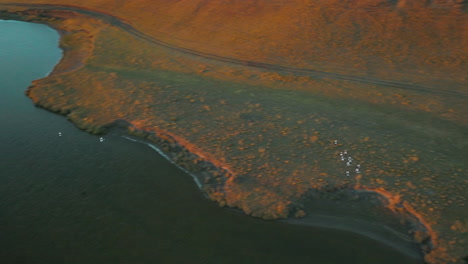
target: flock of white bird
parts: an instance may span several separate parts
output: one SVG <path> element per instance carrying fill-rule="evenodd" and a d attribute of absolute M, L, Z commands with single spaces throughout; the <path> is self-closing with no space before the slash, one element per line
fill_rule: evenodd
<path fill-rule="evenodd" d="M 349 166 L 350 168 L 353 163 L 353 158 L 349 155 L 348 154 L 347 150 L 343 150 L 345 151 L 339 153 L 340 157 L 340 159 L 342 162 L 346 162 L 346 167 L 348 168 L 345 172 L 345 175 L 349 177 L 350 175 L 350 173 Z M 357 164 L 355 170 L 354 170 L 356 174 L 361 174 L 360 167 L 361 169 L 361 165 L 359 164 Z M 338 144 L 338 140 L 334 140 L 334 144 L 336 145 Z"/>

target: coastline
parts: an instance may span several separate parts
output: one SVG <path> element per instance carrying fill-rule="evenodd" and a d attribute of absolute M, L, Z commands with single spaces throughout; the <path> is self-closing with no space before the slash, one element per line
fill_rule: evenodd
<path fill-rule="evenodd" d="M 95 134 L 108 133 L 115 128 L 124 128 L 129 134 L 153 143 L 160 147 L 170 161 L 176 164 L 191 174 L 203 192 L 212 200 L 216 201 L 221 206 L 231 206 L 227 200 L 224 188 L 228 181 L 232 181 L 236 175 L 228 166 L 206 154 L 190 143 L 165 131 L 148 131 L 122 119 L 99 127 L 95 127 L 72 120 L 79 128 Z M 380 196 L 375 201 L 379 201 L 381 207 L 390 208 L 394 215 L 407 222 L 407 226 L 417 226 L 416 231 L 409 227 L 408 231 L 412 231 L 412 238 L 426 254 L 437 248 L 437 236 L 432 229 L 412 207 L 396 198 L 390 193 L 363 187 L 363 191 L 371 192 Z M 279 214 L 271 216 L 259 215 L 254 211 L 250 212 L 243 210 L 246 214 L 266 219 L 289 218 L 288 223 L 308 225 L 312 222 L 318 226 L 328 218 L 313 218 L 312 213 L 303 203 L 307 194 L 296 201 L 289 204 Z M 77 70 L 85 64 L 87 59 L 93 52 L 92 45 L 83 49 L 83 44 L 71 48 L 60 45 L 63 52 L 63 57 L 49 76 L 70 73 Z M 60 27 L 59 23 L 50 23 L 39 18 L 38 21 L 25 19 L 29 22 L 39 22 L 47 24 L 57 30 L 61 35 L 61 39 L 68 35 L 68 31 Z M 51 105 L 36 104 L 39 106 L 66 116 L 70 113 L 70 110 L 57 108 Z M 339 187 L 334 191 L 339 191 L 343 189 L 360 190 L 358 186 L 350 186 Z M 365 231 L 356 229 L 355 232 L 369 236 Z M 36 83 L 29 87 L 27 94 L 31 96 L 30 92 L 34 87 Z M 87 43 L 92 43 L 95 39 L 89 38 Z M 310 189 L 313 193 L 323 191 Z M 294 217 L 302 217 L 307 213 L 307 217 L 295 219 Z M 40 82 L 43 86 L 46 77 Z M 97 34 L 96 30 L 91 35 Z M 325 190 L 326 194 L 331 192 Z M 335 227 L 341 225 L 336 223 Z M 37 14 L 29 14 L 33 16 Z"/>
<path fill-rule="evenodd" d="M 393 221 L 386 221 L 383 219 L 374 219 L 370 218 L 365 220 L 343 211 L 345 211 L 342 205 L 332 204 L 330 208 L 326 202 L 321 208 L 308 204 L 294 212 L 293 210 L 286 219 L 268 219 L 289 224 L 298 225 L 320 227 L 341 230 L 351 232 L 368 237 L 395 249 L 404 254 L 416 259 L 422 259 L 423 255 L 421 248 L 424 247 L 428 249 L 429 245 L 426 244 L 422 246 L 413 239 L 410 232 L 411 228 L 407 230 L 402 230 L 406 228 L 398 223 L 402 219 L 397 219 L 396 215 L 391 215 Z M 125 139 L 147 145 L 186 173 L 191 176 L 206 198 L 216 201 L 216 197 L 209 197 L 210 191 L 213 187 L 221 191 L 224 183 L 231 175 L 227 170 L 221 170 L 209 162 L 200 159 L 196 154 L 188 152 L 180 145 L 168 135 L 164 135 L 163 139 L 136 129 L 132 127 L 128 130 L 129 136 L 126 135 L 127 133 L 121 130 L 123 122 L 118 122 L 119 125 L 108 126 L 110 130 L 105 133 L 120 135 Z M 337 191 L 351 192 L 355 195 L 360 190 L 348 189 L 336 190 Z M 225 207 L 225 201 L 217 201 L 221 207 Z M 214 174 L 216 181 L 216 187 L 214 187 L 212 181 Z M 419 226 L 420 231 L 425 231 L 423 226 Z M 302 217 L 302 210 L 308 212 Z M 239 213 L 244 213 L 234 208 L 228 208 L 233 209 Z M 199 168 L 193 168 L 192 163 L 196 165 Z M 356 198 L 349 197 L 351 202 Z M 384 196 L 373 199 L 378 200 Z M 301 215 L 297 216 L 299 210 Z M 135 138 L 130 136 L 135 134 Z M 321 190 L 316 190 L 319 194 Z M 321 195 L 326 195 L 326 193 L 321 193 Z M 359 209 L 369 209 L 364 207 Z M 371 191 L 363 191 L 368 192 L 375 193 Z M 359 210 L 354 207 L 353 210 Z M 322 209 L 321 213 L 317 212 Z M 339 210 L 340 214 L 336 214 Z"/>
<path fill-rule="evenodd" d="M 163 132 L 158 136 L 143 130 L 138 129 L 128 122 L 121 120 L 116 120 L 115 124 L 110 124 L 103 126 L 102 130 L 94 131 L 87 128 L 82 127 L 77 124 L 80 129 L 97 134 L 102 134 L 116 128 L 128 127 L 128 135 L 152 142 L 137 141 L 140 143 L 149 144 L 155 148 L 151 143 L 159 145 L 160 150 L 158 152 L 171 162 L 175 164 L 181 169 L 191 175 L 199 188 L 208 198 L 216 202 L 222 207 L 226 206 L 226 202 L 220 193 L 223 193 L 222 187 L 228 178 L 233 177 L 228 169 L 223 168 L 219 163 L 217 166 L 185 148 L 171 136 Z M 62 45 L 60 45 L 64 55 L 53 70 L 49 76 L 64 73 L 72 72 L 82 66 L 87 56 L 73 56 L 73 50 L 67 49 Z M 377 239 L 405 253 L 414 257 L 418 255 L 414 252 L 410 253 L 411 251 L 410 247 L 398 247 L 390 241 L 383 239 L 383 236 L 373 235 L 363 230 L 342 228 L 344 230 L 353 231 L 359 234 L 367 236 L 374 239 Z M 304 211 L 300 208 L 290 209 L 287 215 L 278 219 L 293 217 L 285 222 L 293 224 L 309 225 L 311 221 L 305 217 L 303 221 L 295 219 L 296 215 L 302 216 Z M 52 25 L 39 19 L 25 22 L 42 23 L 52 27 L 59 32 L 61 39 L 70 32 L 56 25 Z M 335 228 L 337 228 L 337 224 L 327 225 L 319 221 L 311 225 Z M 208 186 L 214 179 L 216 182 L 216 186 Z M 28 88 L 26 93 L 29 97 L 29 90 L 34 87 L 34 84 Z M 195 174 L 193 171 L 197 171 L 202 170 L 205 172 Z M 59 114 L 67 116 L 67 112 L 59 112 Z M 40 107 L 56 112 L 44 106 L 38 105 Z M 203 185 L 200 178 L 205 177 Z M 266 220 L 273 220 L 274 218 L 263 218 Z M 134 139 L 128 138 L 129 140 L 138 141 Z M 426 246 L 421 244 L 421 248 Z M 69 60 L 74 61 L 71 64 Z M 196 164 L 199 163 L 204 165 Z"/>

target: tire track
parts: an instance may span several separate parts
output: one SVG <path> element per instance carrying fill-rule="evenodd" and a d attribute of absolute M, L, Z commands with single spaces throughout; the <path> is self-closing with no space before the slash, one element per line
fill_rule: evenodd
<path fill-rule="evenodd" d="M 212 60 L 238 65 L 278 72 L 305 75 L 319 79 L 332 79 L 337 80 L 371 84 L 376 85 L 423 93 L 444 95 L 462 97 L 468 97 L 468 94 L 463 92 L 447 90 L 402 82 L 368 77 L 355 76 L 329 72 L 319 71 L 310 69 L 298 68 L 286 66 L 255 61 L 244 60 L 221 56 L 178 46 L 172 44 L 155 38 L 140 31 L 122 19 L 112 15 L 100 12 L 87 8 L 68 5 L 38 4 L 6 3 L 0 6 L 17 6 L 35 8 L 39 8 L 45 10 L 53 10 L 70 11 L 93 17 L 120 28 L 124 30 L 138 38 L 145 40 L 159 46 L 167 48 L 186 54 Z"/>

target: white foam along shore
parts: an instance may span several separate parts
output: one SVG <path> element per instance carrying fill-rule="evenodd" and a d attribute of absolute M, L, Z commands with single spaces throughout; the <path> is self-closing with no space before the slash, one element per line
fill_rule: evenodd
<path fill-rule="evenodd" d="M 356 218 L 344 216 L 329 215 L 322 213 L 311 213 L 303 218 L 291 218 L 280 220 L 282 222 L 305 226 L 310 226 L 340 230 L 351 232 L 370 238 L 386 245 L 406 255 L 415 259 L 421 259 L 423 256 L 418 244 L 413 241 L 409 235 L 401 233 L 391 227 L 384 224 Z"/>
<path fill-rule="evenodd" d="M 287 223 L 302 225 L 343 230 L 359 234 L 381 242 L 395 249 L 404 254 L 413 258 L 418 259 L 422 257 L 419 249 L 415 243 L 408 237 L 385 225 L 380 225 L 362 220 L 338 217 L 330 215 L 316 214 L 311 214 L 304 218 L 297 219 L 293 218 L 284 219 L 279 221 Z M 202 185 L 197 176 L 175 162 L 164 152 L 153 144 L 126 136 L 122 136 L 122 137 L 131 141 L 147 145 L 177 167 L 191 176 L 200 190 L 202 189 Z"/>
<path fill-rule="evenodd" d="M 202 185 L 200 181 L 197 176 L 187 170 L 175 162 L 166 154 L 160 149 L 154 145 L 149 143 L 131 138 L 127 136 L 122 136 L 123 138 L 136 142 L 144 144 L 148 146 L 157 152 L 167 160 L 171 163 L 173 164 L 183 171 L 191 176 L 200 190 L 202 189 Z"/>

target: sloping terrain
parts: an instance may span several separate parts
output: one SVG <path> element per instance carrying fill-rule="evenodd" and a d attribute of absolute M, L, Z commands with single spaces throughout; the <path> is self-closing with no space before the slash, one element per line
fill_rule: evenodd
<path fill-rule="evenodd" d="M 95 133 L 103 133 L 117 126 L 124 126 L 129 132 L 159 145 L 177 162 L 195 174 L 207 195 L 221 205 L 240 208 L 247 214 L 268 219 L 300 217 L 305 224 L 309 216 L 323 209 L 317 201 L 340 210 L 327 213 L 381 223 L 407 239 L 419 243 L 428 263 L 461 263 L 468 247 L 467 168 L 466 152 L 468 79 L 468 18 L 464 1 L 232 1 L 80 1 L 61 1 L 26 1 L 0 5 L 0 17 L 46 23 L 60 30 L 65 56 L 51 76 L 35 82 L 27 92 L 37 105 L 65 115 L 82 129 Z"/>

